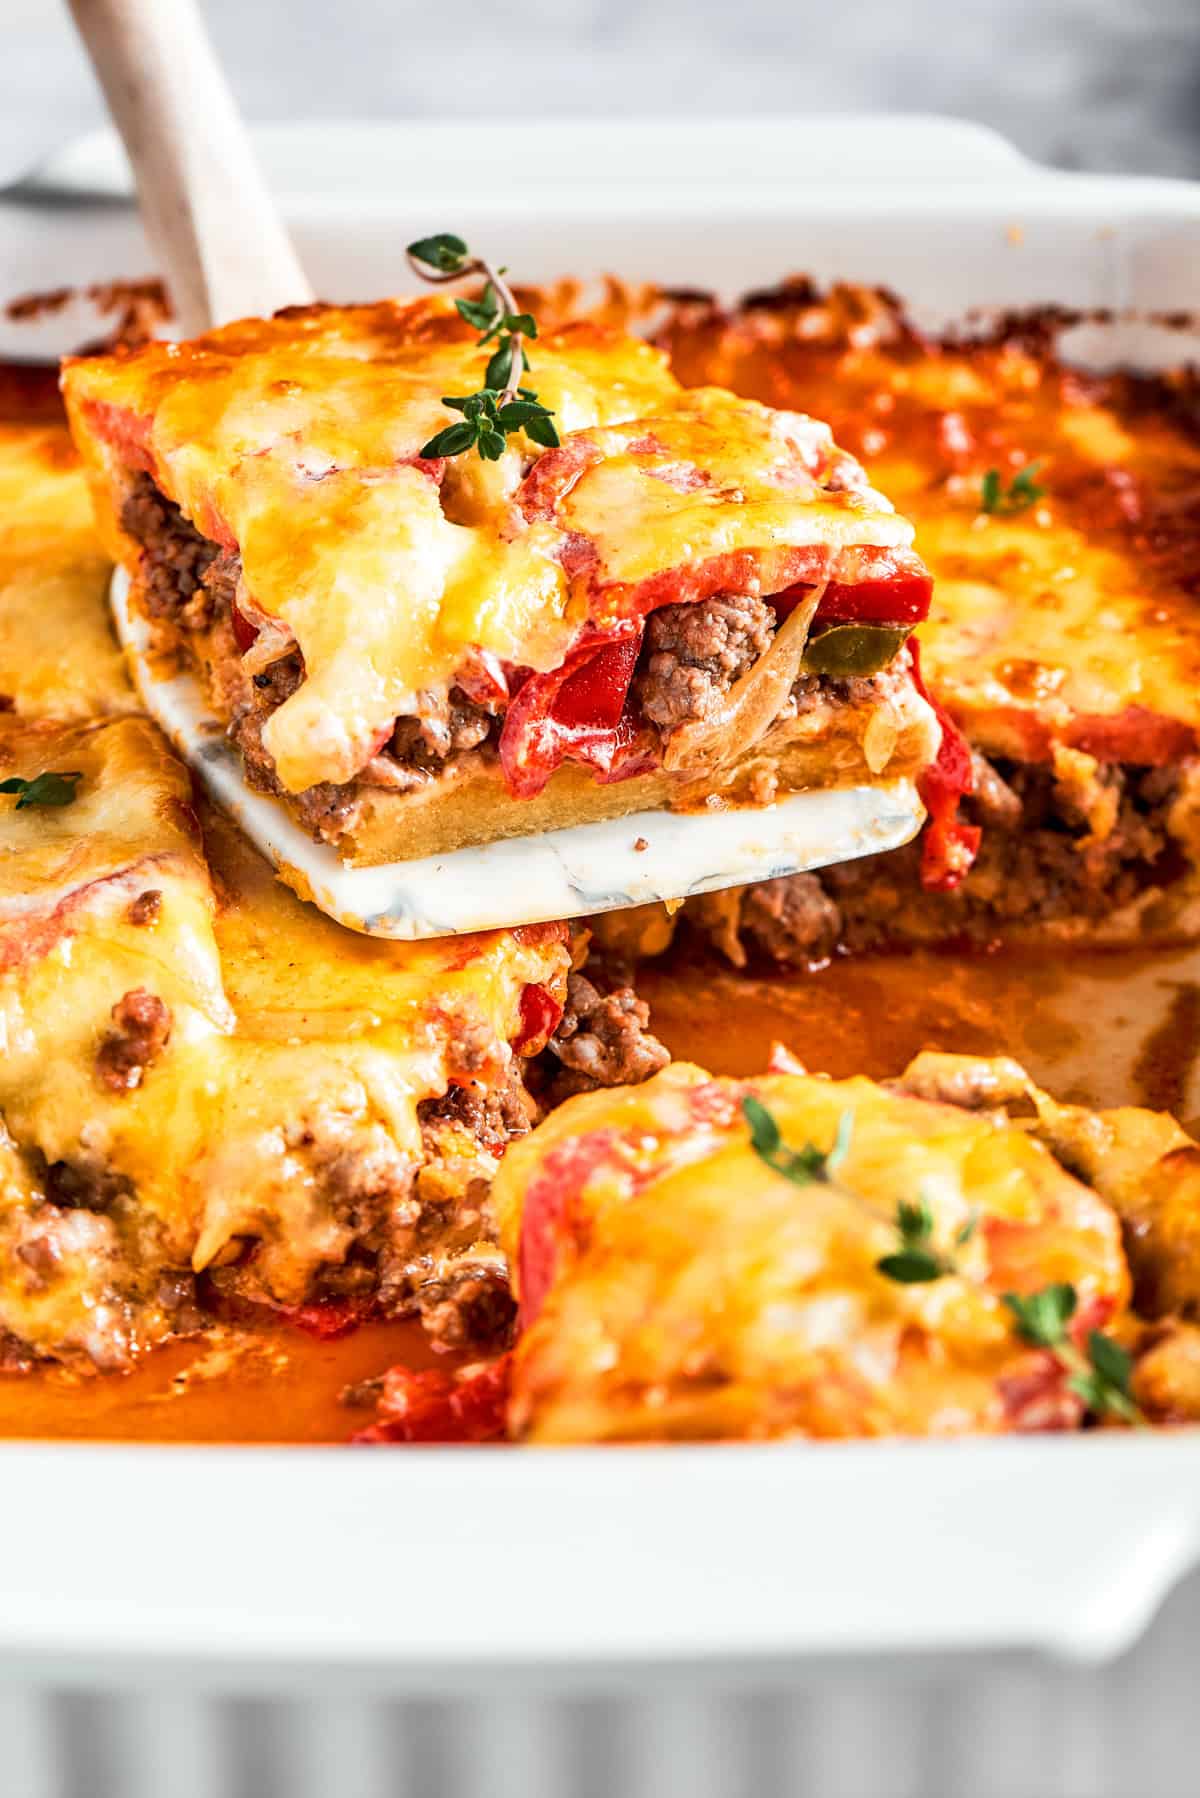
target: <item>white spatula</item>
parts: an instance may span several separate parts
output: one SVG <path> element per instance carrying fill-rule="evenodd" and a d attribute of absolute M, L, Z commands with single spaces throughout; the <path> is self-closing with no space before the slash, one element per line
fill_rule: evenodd
<path fill-rule="evenodd" d="M 427 858 L 367 868 L 346 868 L 331 848 L 311 842 L 280 805 L 245 786 L 238 757 L 191 675 L 165 678 L 151 666 L 146 626 L 128 605 L 128 581 L 118 573 L 111 592 L 115 622 L 144 704 L 211 791 L 288 883 L 339 922 L 361 932 L 408 939 L 583 915 L 805 871 L 898 846 L 914 835 L 925 815 L 912 782 L 799 794 L 766 808 L 699 813 L 648 812 Z M 70 0 L 131 161 L 147 234 L 166 274 L 177 316 L 185 333 L 312 298 L 302 271 L 254 159 L 252 149 L 192 0 Z"/>

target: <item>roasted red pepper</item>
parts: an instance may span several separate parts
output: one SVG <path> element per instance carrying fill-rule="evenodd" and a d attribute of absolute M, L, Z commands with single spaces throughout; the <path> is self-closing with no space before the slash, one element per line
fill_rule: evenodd
<path fill-rule="evenodd" d="M 447 1373 L 437 1370 L 414 1371 L 398 1366 L 386 1371 L 375 1423 L 352 1436 L 353 1443 L 363 1445 L 395 1443 L 479 1443 L 501 1439 L 505 1434 L 510 1381 L 511 1356 L 505 1355 L 493 1361 L 476 1364 Z"/>
<path fill-rule="evenodd" d="M 500 761 L 509 790 L 518 798 L 536 797 L 565 758 L 588 763 L 598 774 L 612 778 L 620 772 L 622 752 L 633 746 L 637 728 L 626 713 L 626 701 L 641 642 L 641 626 L 630 621 L 620 638 L 597 634 L 576 645 L 558 670 L 527 675 L 509 706 L 499 742 Z"/>
<path fill-rule="evenodd" d="M 233 634 L 239 651 L 243 654 L 252 646 L 259 636 L 259 629 L 242 612 L 234 602 L 231 607 L 231 619 Z"/>
<path fill-rule="evenodd" d="M 832 582 L 827 586 L 815 617 L 821 622 L 918 623 L 927 618 L 932 592 L 932 578 L 924 572 L 897 571 L 893 576 L 846 584 Z M 812 590 L 811 584 L 801 584 L 769 597 L 768 601 L 780 619 L 785 618 Z"/>
<path fill-rule="evenodd" d="M 915 637 L 909 639 L 914 684 L 933 709 L 941 726 L 941 741 L 935 762 L 921 774 L 917 788 L 929 814 L 922 845 L 921 883 L 929 890 L 952 891 L 967 875 L 978 851 L 981 835 L 980 828 L 959 822 L 958 811 L 961 799 L 975 790 L 969 747 L 951 717 L 926 687 L 920 671 L 919 646 Z"/>
<path fill-rule="evenodd" d="M 616 1131 L 605 1128 L 567 1139 L 550 1151 L 524 1196 L 519 1253 L 520 1328 L 524 1331 L 535 1321 L 554 1282 L 562 1249 L 575 1240 L 581 1221 L 577 1199 L 599 1165 L 610 1158 L 619 1139 Z"/>
<path fill-rule="evenodd" d="M 526 1055 L 540 1052 L 553 1034 L 563 1016 L 563 1006 L 546 987 L 537 984 L 524 987 L 519 1004 L 521 1030 L 512 1045 L 517 1053 Z"/>

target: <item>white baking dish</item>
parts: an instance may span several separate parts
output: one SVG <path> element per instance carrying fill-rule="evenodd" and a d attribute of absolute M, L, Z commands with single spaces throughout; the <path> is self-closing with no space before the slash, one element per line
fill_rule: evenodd
<path fill-rule="evenodd" d="M 338 1691 L 507 1695 L 498 1712 L 439 1711 L 439 1728 L 470 1729 L 477 1751 L 442 1755 L 439 1791 L 593 1791 L 718 1792 L 723 1761 L 698 1749 L 714 1710 L 620 1713 L 642 1767 L 617 1786 L 592 1783 L 573 1759 L 577 1716 L 550 1697 L 568 1686 L 643 1694 L 680 1675 L 780 1681 L 854 1657 L 1037 1650 L 1097 1663 L 1129 1646 L 1200 1551 L 1200 1434 L 953 1443 L 637 1450 L 344 1452 L 22 1446 L 0 1448 L 0 1508 L 11 1543 L 52 1543 L 52 1552 L 11 1550 L 0 1578 L 0 1658 L 13 1675 L 92 1686 L 188 1675 L 235 1693 L 326 1683 Z M 805 123 L 486 127 L 427 142 L 424 127 L 335 127 L 265 132 L 264 149 L 319 292 L 340 300 L 402 285 L 402 245 L 418 232 L 452 227 L 531 278 L 606 271 L 734 292 L 793 271 L 887 282 L 931 319 L 1043 301 L 1148 312 L 1200 308 L 1200 188 L 1176 182 L 1055 175 L 1031 166 L 989 133 L 936 120 L 815 120 Z M 110 144 L 90 138 L 0 202 L 0 256 L 10 292 L 147 272 L 147 259 Z M 107 1785 L 46 1712 L 15 1714 L 0 1755 L 27 1754 L 19 1792 L 164 1792 L 161 1767 L 180 1764 L 168 1705 L 154 1731 L 120 1730 L 110 1758 L 125 1783 Z M 938 1789 L 919 1753 L 918 1698 L 874 1750 L 870 1716 L 846 1719 L 853 1741 L 814 1773 L 781 1711 L 778 1768 L 804 1765 L 820 1798 Z M 193 1710 L 177 1725 L 193 1779 L 171 1793 L 309 1792 L 296 1765 L 236 1785 Z M 1148 360 L 1194 355 L 1196 338 L 1129 320 L 1079 339 L 1082 352 Z M 401 1736 L 383 1753 L 377 1720 L 360 1730 L 338 1791 L 389 1792 Z M 79 340 L 80 314 L 69 311 L 0 342 L 0 350 Z M 1072 1783 L 992 1787 L 978 1769 L 972 1790 L 1109 1792 L 1105 1766 Z M 1086 1720 L 1101 1688 L 1054 1675 Z M 62 1781 L 48 1785 L 55 1751 L 68 1756 Z"/>

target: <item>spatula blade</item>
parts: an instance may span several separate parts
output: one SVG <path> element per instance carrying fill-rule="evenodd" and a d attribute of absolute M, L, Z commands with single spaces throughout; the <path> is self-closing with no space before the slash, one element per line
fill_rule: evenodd
<path fill-rule="evenodd" d="M 276 800 L 247 788 L 239 755 L 205 701 L 199 682 L 189 671 L 164 676 L 149 657 L 149 628 L 129 606 L 129 577 L 117 569 L 110 593 L 115 624 L 145 709 L 200 777 L 215 803 L 233 817 L 287 884 L 340 924 L 366 934 L 409 940 L 583 916 L 811 870 L 897 847 L 915 835 L 925 815 L 912 781 L 794 794 L 770 807 L 689 813 L 651 811 L 422 858 L 368 867 L 346 867 L 331 847 L 313 842 Z"/>

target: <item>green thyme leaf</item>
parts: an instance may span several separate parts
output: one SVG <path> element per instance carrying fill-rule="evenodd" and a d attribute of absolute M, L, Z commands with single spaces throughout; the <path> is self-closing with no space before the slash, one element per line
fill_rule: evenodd
<path fill-rule="evenodd" d="M 506 313 L 502 319 L 503 326 L 508 332 L 522 335 L 532 340 L 536 340 L 538 333 L 536 322 L 533 316 L 528 313 Z"/>
<path fill-rule="evenodd" d="M 1092 1330 L 1088 1337 L 1088 1353 L 1093 1368 L 1098 1375 L 1118 1391 L 1128 1394 L 1133 1365 L 1131 1356 L 1117 1341 L 1100 1331 Z"/>
<path fill-rule="evenodd" d="M 1032 504 L 1044 496 L 1046 490 L 1036 482 L 1035 478 L 1041 465 L 1039 460 L 1028 464 L 1014 476 L 1009 489 L 1009 501 L 1013 510 L 1020 509 Z"/>
<path fill-rule="evenodd" d="M 1135 1424 L 1144 1422 L 1140 1409 L 1130 1395 L 1111 1384 L 1096 1370 L 1072 1374 L 1067 1381 L 1068 1388 L 1080 1398 L 1088 1411 L 1098 1418 L 1113 1417 Z"/>
<path fill-rule="evenodd" d="M 486 460 L 497 461 L 503 456 L 506 446 L 506 439 L 503 432 L 486 426 L 481 426 L 477 441 L 480 455 Z"/>
<path fill-rule="evenodd" d="M 478 432 L 475 424 L 470 421 L 448 426 L 438 433 L 421 448 L 419 455 L 423 458 L 451 457 L 471 448 L 477 441 Z"/>
<path fill-rule="evenodd" d="M 407 246 L 407 254 L 416 261 L 423 263 L 443 274 L 459 273 L 469 256 L 467 246 L 461 238 L 451 233 L 440 233 L 415 241 Z"/>
<path fill-rule="evenodd" d="M 1132 1358 L 1120 1343 L 1103 1332 L 1093 1329 L 1088 1333 L 1087 1344 L 1088 1371 L 1076 1374 L 1070 1383 L 1072 1387 L 1098 1417 L 1112 1416 L 1133 1424 L 1141 1424 L 1145 1421 L 1132 1393 L 1131 1383 L 1133 1367 Z"/>
<path fill-rule="evenodd" d="M 1077 1307 L 1077 1292 L 1070 1283 L 1053 1283 L 1031 1294 L 1023 1296 L 1012 1293 L 1002 1294 L 1004 1303 L 1013 1315 L 1018 1335 L 1026 1342 L 1035 1347 L 1058 1348 L 1066 1336 L 1067 1326 Z"/>
<path fill-rule="evenodd" d="M 853 1113 L 847 1108 L 840 1116 L 833 1146 L 826 1157 L 826 1170 L 830 1176 L 835 1175 L 846 1160 L 851 1145 L 854 1121 Z"/>
<path fill-rule="evenodd" d="M 900 1201 L 897 1206 L 896 1226 L 903 1242 L 907 1247 L 916 1247 L 932 1238 L 934 1223 L 933 1215 L 927 1200 L 922 1195 L 916 1204 Z"/>
<path fill-rule="evenodd" d="M 959 1247 L 965 1246 L 972 1238 L 977 1230 L 979 1222 L 979 1212 L 973 1209 L 965 1223 L 960 1227 L 955 1237 L 955 1244 Z"/>
<path fill-rule="evenodd" d="M 742 1110 L 750 1130 L 751 1145 L 757 1155 L 772 1169 L 799 1186 L 828 1181 L 832 1176 L 831 1157 L 838 1154 L 839 1143 L 843 1160 L 848 1144 L 852 1114 L 842 1113 L 833 1149 L 826 1154 L 810 1143 L 797 1150 L 786 1144 L 773 1115 L 761 1101 L 749 1094 L 742 1099 Z"/>
<path fill-rule="evenodd" d="M 982 512 L 996 515 L 1012 515 L 1028 508 L 1044 496 L 1046 489 L 1038 484 L 1035 478 L 1041 466 L 1041 460 L 1028 463 L 1015 474 L 1006 489 L 998 470 L 990 469 L 982 476 L 980 502 Z"/>
<path fill-rule="evenodd" d="M 502 320 L 503 316 L 497 296 L 489 282 L 480 300 L 457 299 L 455 303 L 456 309 L 462 318 L 476 329 L 482 331 L 489 331 Z"/>
<path fill-rule="evenodd" d="M 545 418 L 551 416 L 549 410 L 538 402 L 519 399 L 508 403 L 499 410 L 497 416 L 500 423 L 509 431 L 522 428 L 535 418 Z"/>
<path fill-rule="evenodd" d="M 742 1110 L 750 1129 L 751 1145 L 760 1158 L 768 1161 L 779 1151 L 782 1140 L 778 1125 L 772 1113 L 755 1097 L 748 1095 L 742 1099 Z"/>
<path fill-rule="evenodd" d="M 524 428 L 527 436 L 535 443 L 544 448 L 558 448 L 561 440 L 549 414 L 530 420 Z"/>
<path fill-rule="evenodd" d="M 914 1249 L 906 1249 L 882 1257 L 875 1264 L 878 1271 L 893 1280 L 903 1284 L 929 1283 L 942 1278 L 949 1270 L 938 1258 L 929 1253 Z"/>
<path fill-rule="evenodd" d="M 61 807 L 72 803 L 77 796 L 77 784 L 83 777 L 80 771 L 47 771 L 27 780 L 16 776 L 0 781 L 0 793 L 18 795 L 15 810 L 20 810 L 36 806 Z"/>
<path fill-rule="evenodd" d="M 503 390 L 507 388 L 513 376 L 515 360 L 519 353 L 515 339 L 510 336 L 504 336 L 500 340 L 499 344 L 488 363 L 485 378 L 487 386 L 492 389 Z"/>
<path fill-rule="evenodd" d="M 939 1253 L 931 1246 L 935 1224 L 933 1211 L 923 1192 L 916 1202 L 899 1201 L 896 1208 L 895 1225 L 900 1244 L 899 1250 L 882 1257 L 875 1263 L 876 1269 L 887 1277 L 905 1284 L 931 1282 L 957 1273 L 958 1269 L 953 1259 Z M 961 1230 L 955 1240 L 960 1243 L 966 1240 Z"/>
<path fill-rule="evenodd" d="M 1102 1415 L 1106 1409 L 1103 1384 L 1094 1373 L 1084 1372 L 1071 1375 L 1066 1382 L 1068 1389 L 1081 1399 L 1086 1409 L 1096 1415 Z"/>

